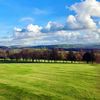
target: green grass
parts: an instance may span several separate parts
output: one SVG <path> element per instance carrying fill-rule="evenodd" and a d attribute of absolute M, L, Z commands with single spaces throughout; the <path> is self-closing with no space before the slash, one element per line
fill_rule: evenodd
<path fill-rule="evenodd" d="M 99 65 L 93 64 L 95 65 L 81 64 L 0 64 L 0 100 L 100 100 L 100 77 L 100 65 L 98 64 Z"/>

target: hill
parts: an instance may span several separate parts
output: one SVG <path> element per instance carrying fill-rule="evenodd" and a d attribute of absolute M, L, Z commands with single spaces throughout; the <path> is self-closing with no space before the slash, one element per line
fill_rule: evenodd
<path fill-rule="evenodd" d="M 32 46 L 19 46 L 21 45 L 17 46 L 19 45 L 15 46 L 0 46 L 0 49 L 6 49 L 4 50 L 13 49 L 17 49 L 30 48 L 49 48 L 47 49 L 59 48 L 67 50 L 72 50 L 76 51 L 81 49 L 86 50 L 92 50 L 93 49 L 100 50 L 100 44 L 59 44 L 57 45 L 46 45 Z"/>

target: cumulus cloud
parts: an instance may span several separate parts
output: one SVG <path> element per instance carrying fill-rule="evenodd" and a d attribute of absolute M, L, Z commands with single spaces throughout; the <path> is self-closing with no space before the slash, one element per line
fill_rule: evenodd
<path fill-rule="evenodd" d="M 24 44 L 30 45 L 34 44 L 33 45 L 39 44 L 37 45 L 42 44 L 40 45 L 45 44 L 55 44 L 70 43 L 77 43 L 75 44 L 80 43 L 99 43 L 100 41 L 100 35 L 98 34 L 100 31 L 100 30 L 95 30 L 97 29 L 93 30 L 88 29 L 86 30 L 75 30 L 77 31 L 69 30 L 59 30 L 52 32 L 50 29 L 49 32 L 45 32 L 41 31 L 46 27 L 43 28 L 42 26 L 42 28 L 36 25 L 33 25 L 31 24 L 27 26 L 26 29 L 23 29 L 27 31 L 21 31 L 24 30 L 19 28 L 15 30 L 18 30 L 16 31 L 15 31 L 13 41 L 17 43 L 20 42 Z"/>
<path fill-rule="evenodd" d="M 46 32 L 51 33 L 49 32 L 54 32 L 58 31 L 63 30 L 64 27 L 65 26 L 61 24 L 56 22 L 49 21 L 46 26 L 42 29 L 42 32 Z"/>
<path fill-rule="evenodd" d="M 67 19 L 67 23 L 66 28 L 69 29 L 82 29 L 82 27 L 83 26 L 79 25 L 79 23 L 77 23 L 76 17 L 72 15 L 69 15 Z"/>
<path fill-rule="evenodd" d="M 41 32 L 42 27 L 37 25 L 30 24 L 25 28 L 20 29 L 22 28 L 16 28 L 15 26 L 14 31 L 13 37 L 15 41 L 15 39 L 21 39 L 19 40 L 24 39 L 29 39 L 30 38 L 31 39 L 32 37 L 33 40 L 37 38 L 40 38 L 43 34 Z"/>
<path fill-rule="evenodd" d="M 4 41 L 3 43 L 13 45 L 13 44 L 30 45 L 55 44 L 72 43 L 100 43 L 100 30 L 99 26 L 100 22 L 94 20 L 96 19 L 92 17 L 100 17 L 100 2 L 99 2 L 95 0 L 82 0 L 81 2 L 73 4 L 71 7 L 67 7 L 69 8 L 75 12 L 77 14 L 71 15 L 69 15 L 65 24 L 61 24 L 56 22 L 50 21 L 48 22 L 46 26 L 42 27 L 38 25 L 29 24 L 24 28 L 20 28 L 16 27 L 14 28 L 13 37 L 12 35 L 8 42 L 7 43 L 7 39 L 1 40 Z M 40 14 L 44 14 L 44 12 L 39 9 L 35 9 L 35 12 L 33 13 Z M 0 42 L 1 44 L 2 42 L 0 40 Z M 37 12 L 39 13 L 36 13 Z"/>
<path fill-rule="evenodd" d="M 77 3 L 71 6 L 70 9 L 71 10 L 75 11 L 76 13 L 76 15 L 70 15 L 67 19 L 67 23 L 69 24 L 69 28 L 74 29 L 83 29 L 81 28 L 86 29 L 92 29 L 97 27 L 97 23 L 94 21 L 92 17 L 100 17 L 100 2 L 99 2 L 95 0 L 87 0 L 83 1 L 79 3 Z"/>
<path fill-rule="evenodd" d="M 37 25 L 33 25 L 31 24 L 27 26 L 27 30 L 31 32 L 38 33 L 41 31 L 42 27 L 41 27 Z"/>

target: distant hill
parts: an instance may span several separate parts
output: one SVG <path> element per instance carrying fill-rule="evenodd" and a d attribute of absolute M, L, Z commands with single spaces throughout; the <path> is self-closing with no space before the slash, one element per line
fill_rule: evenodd
<path fill-rule="evenodd" d="M 4 50 L 9 48 L 6 46 L 0 46 L 0 49 L 4 49 Z"/>
<path fill-rule="evenodd" d="M 93 44 L 95 45 L 91 44 L 92 45 L 81 44 L 59 44 L 57 45 L 43 45 L 37 46 L 33 46 L 19 47 L 20 48 L 46 48 L 50 49 L 57 48 L 70 49 L 79 49 L 77 48 L 82 49 L 100 49 L 100 45 L 95 44 L 97 45 Z M 13 48 L 14 48 L 14 47 L 13 46 Z"/>
<path fill-rule="evenodd" d="M 50 49 L 57 48 L 61 48 L 67 50 L 75 50 L 76 51 L 81 49 L 85 50 L 98 49 L 100 50 L 100 44 L 88 44 L 90 45 L 86 44 L 60 44 L 56 45 L 47 45 L 33 46 L 8 46 L 10 47 L 4 46 L 0 46 L 0 49 L 7 49 L 5 50 L 10 49 L 17 49 L 30 48 L 46 48 Z"/>

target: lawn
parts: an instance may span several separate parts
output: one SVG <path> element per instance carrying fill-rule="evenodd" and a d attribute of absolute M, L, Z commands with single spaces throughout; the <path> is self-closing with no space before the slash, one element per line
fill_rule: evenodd
<path fill-rule="evenodd" d="M 100 100 L 100 65 L 92 64 L 94 65 L 88 64 L 0 64 L 0 100 Z"/>

